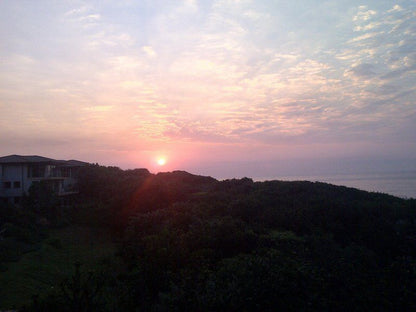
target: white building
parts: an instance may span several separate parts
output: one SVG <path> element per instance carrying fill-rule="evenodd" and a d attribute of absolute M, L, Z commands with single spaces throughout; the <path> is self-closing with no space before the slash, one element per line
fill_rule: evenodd
<path fill-rule="evenodd" d="M 7 202 L 15 203 L 19 202 L 20 198 L 28 193 L 29 189 L 33 183 L 44 181 L 49 184 L 51 188 L 56 194 L 61 196 L 76 193 L 77 173 L 79 168 L 88 164 L 88 163 L 75 160 L 63 161 L 65 160 L 56 160 L 40 156 L 30 156 L 11 155 L 0 157 L 0 200 Z"/>

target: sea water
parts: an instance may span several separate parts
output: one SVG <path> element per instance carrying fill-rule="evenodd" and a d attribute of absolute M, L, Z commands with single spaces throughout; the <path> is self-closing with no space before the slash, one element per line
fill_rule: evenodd
<path fill-rule="evenodd" d="M 257 181 L 273 180 L 296 181 L 303 180 L 315 182 L 324 182 L 336 185 L 351 187 L 367 191 L 384 193 L 404 198 L 416 198 L 416 171 L 404 171 L 402 172 L 383 172 L 361 173 L 329 174 L 320 176 L 316 175 L 293 175 L 269 178 L 264 178 L 254 179 Z"/>

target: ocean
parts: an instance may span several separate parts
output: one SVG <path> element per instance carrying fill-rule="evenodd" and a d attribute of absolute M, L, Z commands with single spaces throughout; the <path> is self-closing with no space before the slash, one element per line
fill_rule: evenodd
<path fill-rule="evenodd" d="M 305 175 L 307 176 L 300 175 L 286 176 L 254 179 L 257 181 L 273 180 L 296 181 L 303 180 L 315 182 L 316 181 L 356 188 L 367 191 L 385 193 L 403 198 L 416 198 L 416 171 L 404 171 L 402 172 L 384 172 L 352 174 L 329 174 L 320 176 L 316 175 Z"/>

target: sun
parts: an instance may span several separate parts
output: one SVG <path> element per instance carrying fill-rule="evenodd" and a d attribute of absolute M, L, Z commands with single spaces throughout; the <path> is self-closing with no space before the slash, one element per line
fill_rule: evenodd
<path fill-rule="evenodd" d="M 161 157 L 157 159 L 157 164 L 160 166 L 162 166 L 166 164 L 166 159 L 163 157 Z"/>

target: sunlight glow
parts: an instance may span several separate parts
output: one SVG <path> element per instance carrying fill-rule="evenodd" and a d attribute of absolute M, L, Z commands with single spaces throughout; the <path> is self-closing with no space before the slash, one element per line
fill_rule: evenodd
<path fill-rule="evenodd" d="M 159 166 L 162 166 L 166 164 L 166 159 L 162 157 L 160 158 L 158 158 L 157 162 Z"/>

